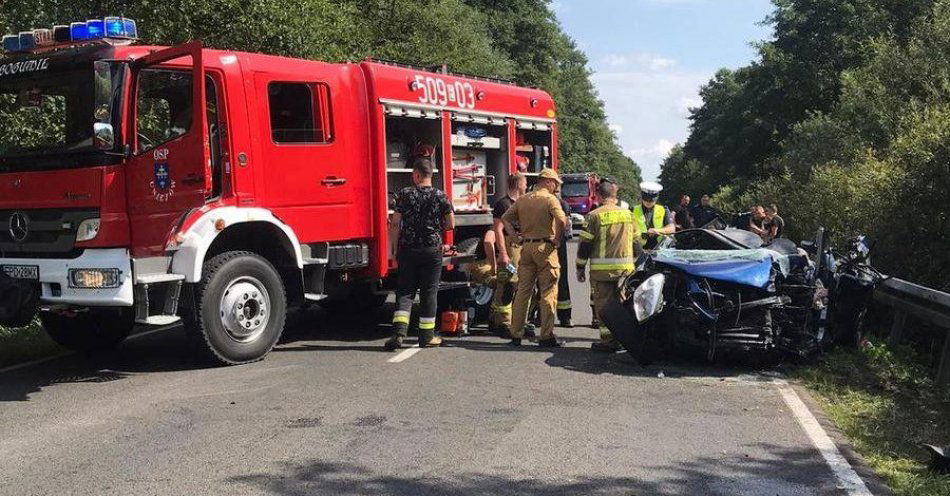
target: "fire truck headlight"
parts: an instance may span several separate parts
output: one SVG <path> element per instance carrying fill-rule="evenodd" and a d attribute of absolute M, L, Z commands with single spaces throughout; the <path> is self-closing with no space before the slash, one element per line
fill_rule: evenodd
<path fill-rule="evenodd" d="M 89 289 L 114 288 L 121 286 L 120 276 L 122 271 L 116 268 L 111 268 L 107 269 L 69 269 L 69 285 L 73 288 Z"/>
<path fill-rule="evenodd" d="M 100 218 L 94 218 L 92 219 L 87 219 L 81 222 L 78 227 L 76 241 L 79 242 L 89 241 L 93 239 L 98 235 L 100 228 Z"/>

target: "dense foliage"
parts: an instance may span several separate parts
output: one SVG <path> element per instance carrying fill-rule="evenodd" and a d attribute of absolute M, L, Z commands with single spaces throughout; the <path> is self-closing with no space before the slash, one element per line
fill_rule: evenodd
<path fill-rule="evenodd" d="M 702 90 L 703 104 L 692 112 L 691 133 L 686 143 L 673 151 L 664 164 L 661 177 L 671 194 L 713 192 L 724 210 L 735 212 L 757 202 L 779 203 L 793 238 L 809 238 L 820 225 L 841 234 L 866 233 L 875 241 L 876 263 L 889 273 L 950 290 L 950 122 L 950 0 L 775 0 L 774 39 L 759 46 L 760 58 L 746 68 L 720 71 Z"/>
<path fill-rule="evenodd" d="M 625 184 L 637 184 L 640 170 L 632 160 L 624 156 L 607 126 L 604 109 L 590 81 L 586 57 L 561 30 L 546 0 L 258 0 L 251 2 L 235 0 L 52 0 L 28 3 L 0 2 L 0 29 L 6 32 L 117 13 L 139 20 L 141 33 L 147 43 L 172 44 L 198 39 L 210 46 L 332 61 L 360 60 L 369 57 L 428 65 L 447 64 L 452 71 L 515 79 L 520 84 L 542 87 L 553 94 L 559 106 L 561 163 L 565 171 L 593 171 L 620 177 Z"/>

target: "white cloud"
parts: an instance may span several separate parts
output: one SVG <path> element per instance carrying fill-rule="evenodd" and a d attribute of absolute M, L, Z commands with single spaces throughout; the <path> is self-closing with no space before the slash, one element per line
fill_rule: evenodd
<path fill-rule="evenodd" d="M 651 146 L 644 148 L 633 149 L 631 153 L 634 159 L 641 159 L 664 160 L 676 144 L 676 143 L 668 139 L 660 139 Z"/>
<path fill-rule="evenodd" d="M 608 54 L 603 58 L 604 63 L 608 65 L 608 66 L 617 67 L 625 66 L 629 63 L 629 59 L 624 55 L 612 54 Z"/>
<path fill-rule="evenodd" d="M 649 60 L 649 64 L 651 69 L 658 70 L 669 69 L 676 65 L 676 61 L 672 59 L 660 57 L 654 57 Z"/>
<path fill-rule="evenodd" d="M 617 133 L 619 143 L 627 154 L 634 158 L 641 167 L 645 180 L 655 180 L 659 174 L 659 166 L 675 144 L 685 141 L 689 127 L 687 108 L 701 104 L 698 93 L 700 87 L 712 77 L 712 73 L 672 69 L 664 71 L 655 71 L 645 66 L 629 70 L 605 67 L 591 77 L 598 90 L 600 98 L 604 101 L 610 124 L 622 128 L 623 134 Z"/>
<path fill-rule="evenodd" d="M 634 66 L 640 68 L 647 68 L 654 71 L 660 71 L 673 68 L 678 63 L 674 59 L 646 53 L 620 54 L 613 53 L 605 55 L 602 59 L 603 64 L 609 67 L 617 68 Z"/>

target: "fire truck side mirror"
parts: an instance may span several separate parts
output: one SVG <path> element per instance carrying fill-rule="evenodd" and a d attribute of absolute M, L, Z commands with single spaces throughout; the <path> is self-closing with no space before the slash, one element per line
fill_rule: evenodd
<path fill-rule="evenodd" d="M 115 133 L 112 125 L 108 123 L 97 122 L 93 124 L 93 138 L 96 148 L 109 151 L 113 150 L 115 146 Z"/>

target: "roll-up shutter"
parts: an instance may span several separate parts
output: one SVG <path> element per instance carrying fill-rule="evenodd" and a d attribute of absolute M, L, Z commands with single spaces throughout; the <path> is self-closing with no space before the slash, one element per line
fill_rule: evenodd
<path fill-rule="evenodd" d="M 390 104 L 385 104 L 384 107 L 385 113 L 392 116 L 413 118 L 434 119 L 438 119 L 441 117 L 441 113 L 436 110 Z"/>
<path fill-rule="evenodd" d="M 451 119 L 460 122 L 472 123 L 476 124 L 498 126 L 504 126 L 508 123 L 504 117 L 480 115 L 456 112 L 451 112 Z"/>
<path fill-rule="evenodd" d="M 552 128 L 550 123 L 537 121 L 523 120 L 517 120 L 517 128 L 527 130 L 550 131 Z"/>

